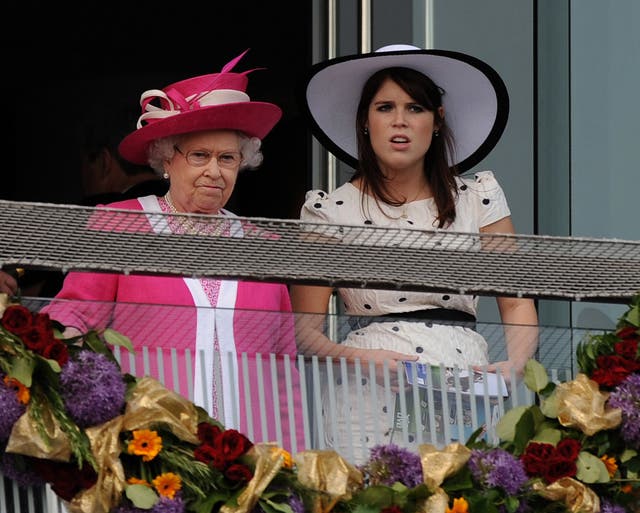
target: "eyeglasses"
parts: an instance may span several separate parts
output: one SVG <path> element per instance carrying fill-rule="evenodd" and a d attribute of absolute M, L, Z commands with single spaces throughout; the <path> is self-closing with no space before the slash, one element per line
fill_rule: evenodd
<path fill-rule="evenodd" d="M 193 150 L 189 151 L 185 154 L 177 145 L 174 145 L 174 150 L 183 155 L 189 164 L 195 167 L 202 167 L 208 164 L 215 155 L 218 166 L 225 169 L 235 169 L 239 167 L 242 160 L 242 156 L 240 152 L 226 151 L 217 154 L 213 152 L 205 150 Z"/>

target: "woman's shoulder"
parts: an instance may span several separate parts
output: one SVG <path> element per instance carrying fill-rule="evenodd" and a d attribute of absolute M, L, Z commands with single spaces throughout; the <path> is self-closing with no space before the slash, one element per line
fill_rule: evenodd
<path fill-rule="evenodd" d="M 104 204 L 98 204 L 97 207 L 103 207 L 123 209 L 134 210 L 141 210 L 142 206 L 140 202 L 137 198 L 133 198 L 135 199 L 130 199 L 113 202 L 108 203 Z"/>
<path fill-rule="evenodd" d="M 307 191 L 304 203 L 301 210 L 301 218 L 304 220 L 338 221 L 348 214 L 354 206 L 359 205 L 359 190 L 348 182 L 330 192 L 319 189 L 314 189 Z"/>

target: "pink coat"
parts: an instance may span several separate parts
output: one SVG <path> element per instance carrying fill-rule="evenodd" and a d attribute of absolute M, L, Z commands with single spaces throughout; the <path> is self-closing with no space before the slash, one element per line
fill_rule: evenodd
<path fill-rule="evenodd" d="M 225 280 L 221 282 L 218 304 L 212 309 L 203 293 L 199 279 L 153 275 L 70 272 L 67 276 L 61 290 L 43 311 L 66 326 L 73 326 L 84 332 L 93 328 L 110 327 L 130 337 L 136 350 L 135 358 L 122 351 L 121 365 L 124 371 L 137 375 L 149 375 L 162 380 L 166 386 L 190 398 L 216 416 L 229 428 L 233 427 L 245 433 L 254 441 L 280 441 L 286 449 L 294 452 L 305 447 L 299 377 L 296 366 L 296 346 L 289 294 L 285 284 Z M 136 210 L 155 210 L 155 196 L 109 204 L 109 207 Z M 215 387 L 212 369 L 218 360 L 217 385 L 225 390 L 224 396 L 216 398 L 221 407 L 216 411 L 207 392 Z M 214 329 L 220 346 L 219 358 L 213 348 Z M 151 224 L 144 227 L 138 223 L 138 229 L 152 231 Z M 277 393 L 272 387 L 272 374 L 277 381 Z"/>

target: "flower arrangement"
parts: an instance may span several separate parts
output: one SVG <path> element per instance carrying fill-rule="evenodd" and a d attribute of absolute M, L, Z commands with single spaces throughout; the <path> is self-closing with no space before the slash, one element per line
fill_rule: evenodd
<path fill-rule="evenodd" d="M 235 429 L 227 429 L 203 410 L 149 377 L 136 378 L 122 373 L 109 347 L 117 344 L 132 351 L 130 340 L 113 330 L 93 331 L 72 339 L 62 339 L 63 326 L 41 313 L 34 313 L 19 304 L 0 304 L 0 465 L 0 472 L 23 486 L 46 483 L 64 500 L 70 513 L 346 513 L 524 513 L 528 512 L 619 513 L 640 511 L 640 354 L 640 295 L 634 298 L 613 332 L 586 337 L 577 348 L 578 375 L 571 382 L 550 382 L 546 370 L 536 361 L 527 362 L 524 383 L 537 394 L 537 404 L 510 409 L 498 422 L 499 445 L 491 445 L 481 438 L 481 428 L 465 443 L 453 443 L 441 448 L 424 443 L 416 453 L 392 444 L 372 447 L 367 463 L 355 467 L 331 450 L 305 450 L 293 456 L 275 444 L 256 444 Z"/>

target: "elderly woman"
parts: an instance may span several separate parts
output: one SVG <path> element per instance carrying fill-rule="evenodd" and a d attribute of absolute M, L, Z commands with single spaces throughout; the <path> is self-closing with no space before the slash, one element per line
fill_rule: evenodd
<path fill-rule="evenodd" d="M 164 383 L 189 397 L 193 386 L 193 399 L 226 425 L 241 430 L 256 441 L 280 441 L 287 449 L 300 449 L 304 441 L 298 381 L 295 365 L 296 349 L 288 290 L 285 284 L 162 276 L 82 273 L 72 272 L 67 276 L 60 292 L 44 310 L 67 327 L 69 334 L 110 326 L 131 338 L 138 352 L 133 359 L 123 358 L 123 368 L 137 374 L 164 375 Z M 108 207 L 147 212 L 143 227 L 136 223 L 136 230 L 209 236 L 242 236 L 243 224 L 224 208 L 232 193 L 240 170 L 259 166 L 262 160 L 261 141 L 281 118 L 281 109 L 270 103 L 250 101 L 246 93 L 247 74 L 231 71 L 243 54 L 225 66 L 220 73 L 201 76 L 174 83 L 162 90 L 146 91 L 141 98 L 142 113 L 136 129 L 122 140 L 118 149 L 124 158 L 134 163 L 150 165 L 170 183 L 168 193 L 161 197 L 153 195 L 112 203 Z M 194 216 L 154 215 L 150 213 L 216 214 L 213 218 Z M 271 375 L 270 354 L 277 354 L 277 376 Z M 164 359 L 155 356 L 156 348 L 164 350 Z M 273 394 L 272 381 L 278 381 L 278 394 Z M 292 387 L 286 388 L 287 376 L 292 376 Z M 109 212 L 98 212 L 94 217 L 105 218 Z"/>

